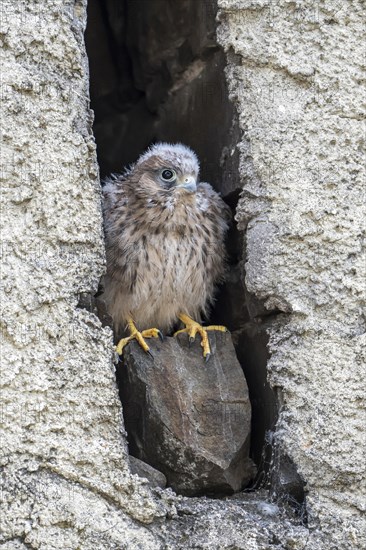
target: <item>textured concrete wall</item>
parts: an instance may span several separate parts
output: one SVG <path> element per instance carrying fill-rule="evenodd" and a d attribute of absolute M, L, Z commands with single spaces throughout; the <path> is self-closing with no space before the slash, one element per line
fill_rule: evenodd
<path fill-rule="evenodd" d="M 279 447 L 294 461 L 308 488 L 309 529 L 297 523 L 274 504 L 267 503 L 265 492 L 221 501 L 177 498 L 170 491 L 152 490 L 128 471 L 126 444 L 112 361 L 111 332 L 93 315 L 78 307 L 78 294 L 95 292 L 104 267 L 98 175 L 88 102 L 88 74 L 84 47 L 85 1 L 5 1 L 1 3 L 2 79 L 1 151 L 2 217 L 2 326 L 1 337 L 2 427 L 5 433 L 1 447 L 2 480 L 1 543 L 3 549 L 224 548 L 261 549 L 269 548 L 320 549 L 363 547 L 360 520 L 362 475 L 361 338 L 360 312 L 362 287 L 360 246 L 361 196 L 359 173 L 361 130 L 360 96 L 356 91 L 361 61 L 360 20 L 361 4 L 303 3 L 272 3 L 221 0 L 220 40 L 229 53 L 228 76 L 243 132 L 241 172 L 245 190 L 237 215 L 242 227 L 247 226 L 246 283 L 249 291 L 265 302 L 270 311 L 280 312 L 270 326 L 270 380 L 279 390 L 283 405 L 277 437 Z"/>
<path fill-rule="evenodd" d="M 280 448 L 293 460 L 306 483 L 309 494 L 307 500 L 310 526 L 323 532 L 325 548 L 362 548 L 361 514 L 364 506 L 364 441 L 365 415 L 362 407 L 365 337 L 365 325 L 362 316 L 365 294 L 365 258 L 362 240 L 364 225 L 364 130 L 361 85 L 364 54 L 362 39 L 362 2 L 308 1 L 303 2 L 220 0 L 222 25 L 219 30 L 220 41 L 232 58 L 227 73 L 233 100 L 237 103 L 243 135 L 241 168 L 244 181 L 244 193 L 239 205 L 237 219 L 246 230 L 247 254 L 243 272 L 248 290 L 262 300 L 269 311 L 278 314 L 269 329 L 271 358 L 269 364 L 269 380 L 281 395 L 282 409 L 276 437 Z"/>
<path fill-rule="evenodd" d="M 103 329 L 96 317 L 77 307 L 79 293 L 96 292 L 104 263 L 98 172 L 88 104 L 88 73 L 83 41 L 86 2 L 50 1 L 46 4 L 35 2 L 1 2 L 2 75 L 2 111 L 1 126 L 3 142 L 1 152 L 2 182 L 2 324 L 1 339 L 2 427 L 5 433 L 1 443 L 3 481 L 2 538 L 10 541 L 3 548 L 99 548 L 94 538 L 102 538 L 113 522 L 124 526 L 112 534 L 119 548 L 128 540 L 133 540 L 136 527 L 132 520 L 126 518 L 126 512 L 137 521 L 145 522 L 166 513 L 163 501 L 155 502 L 141 482 L 131 479 L 126 461 L 126 443 L 123 435 L 120 406 L 112 361 L 112 338 L 110 329 Z"/>

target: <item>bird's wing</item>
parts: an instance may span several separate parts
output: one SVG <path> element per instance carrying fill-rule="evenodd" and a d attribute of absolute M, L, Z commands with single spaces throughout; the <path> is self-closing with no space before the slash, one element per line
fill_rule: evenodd
<path fill-rule="evenodd" d="M 223 200 L 218 192 L 216 192 L 210 184 L 206 182 L 199 182 L 197 189 L 197 194 L 201 196 L 209 202 L 207 207 L 210 211 L 215 213 L 221 220 L 226 227 L 224 229 L 226 230 L 230 224 L 232 220 L 232 212 L 229 206 Z"/>

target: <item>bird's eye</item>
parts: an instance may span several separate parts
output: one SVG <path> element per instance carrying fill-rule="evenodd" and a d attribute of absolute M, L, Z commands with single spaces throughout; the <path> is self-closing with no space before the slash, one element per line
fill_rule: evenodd
<path fill-rule="evenodd" d="M 161 173 L 161 178 L 166 182 L 171 182 L 175 180 L 176 178 L 176 173 L 174 170 L 170 169 L 163 169 Z"/>

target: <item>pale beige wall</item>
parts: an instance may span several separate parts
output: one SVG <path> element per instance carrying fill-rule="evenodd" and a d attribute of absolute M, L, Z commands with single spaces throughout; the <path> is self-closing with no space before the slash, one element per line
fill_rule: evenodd
<path fill-rule="evenodd" d="M 365 414 L 362 401 L 364 371 L 365 327 L 362 309 L 365 304 L 365 251 L 361 243 L 365 225 L 364 118 L 365 96 L 361 89 L 365 50 L 362 38 L 362 2 L 307 1 L 303 2 L 220 0 L 219 4 L 223 9 L 219 37 L 227 52 L 232 54 L 227 73 L 233 98 L 240 113 L 240 124 L 250 149 L 243 147 L 241 171 L 244 183 L 244 191 L 236 219 L 246 230 L 247 253 L 244 276 L 248 290 L 266 303 L 268 309 L 282 312 L 269 328 L 271 358 L 268 366 L 270 380 L 281 396 L 282 409 L 276 438 L 285 453 L 291 457 L 307 484 L 310 521 L 329 533 L 329 547 L 361 547 L 360 515 L 364 505 Z"/>

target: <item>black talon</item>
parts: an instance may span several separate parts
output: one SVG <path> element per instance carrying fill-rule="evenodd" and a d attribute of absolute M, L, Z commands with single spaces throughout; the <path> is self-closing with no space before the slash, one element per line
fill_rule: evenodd
<path fill-rule="evenodd" d="M 189 339 L 189 347 L 194 343 L 195 339 L 194 337 L 190 336 Z"/>
<path fill-rule="evenodd" d="M 209 352 L 205 357 L 205 362 L 206 364 L 209 360 L 211 356 L 211 355 Z"/>
<path fill-rule="evenodd" d="M 154 357 L 150 350 L 146 350 L 146 351 L 150 356 L 153 360 L 154 358 Z"/>
<path fill-rule="evenodd" d="M 159 329 L 158 334 L 159 338 L 162 342 L 164 341 L 164 337 L 161 331 Z"/>

